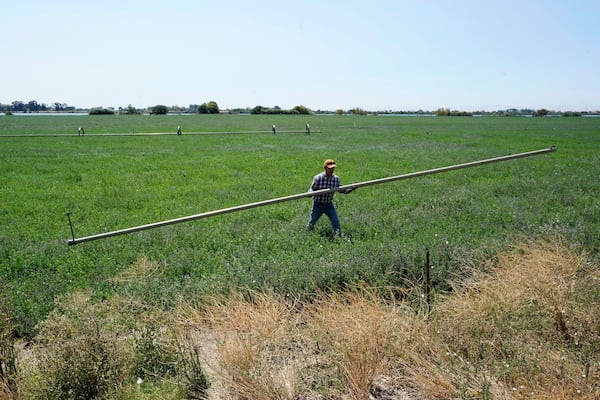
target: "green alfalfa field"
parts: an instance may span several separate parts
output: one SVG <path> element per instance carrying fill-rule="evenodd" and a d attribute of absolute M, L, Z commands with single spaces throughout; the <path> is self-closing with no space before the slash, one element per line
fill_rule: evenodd
<path fill-rule="evenodd" d="M 430 251 L 435 289 L 446 290 L 449 277 L 461 274 L 472 258 L 495 252 L 522 235 L 560 234 L 596 255 L 600 248 L 600 118 L 461 118 L 362 116 L 170 116 L 4 116 L 0 118 L 0 192 L 0 272 L 13 306 L 19 333 L 30 336 L 36 324 L 52 309 L 55 296 L 90 287 L 98 297 L 120 290 L 106 281 L 142 255 L 164 264 L 164 273 L 154 288 L 144 288 L 144 296 L 166 307 L 175 296 L 220 292 L 234 286 L 266 287 L 295 295 L 363 280 L 375 285 L 397 285 L 420 280 L 426 252 Z M 68 247 L 71 234 L 66 214 L 70 213 L 76 238 L 304 192 L 326 157 L 338 162 L 337 174 L 347 184 L 544 148 L 558 146 L 554 153 L 362 188 L 348 195 L 335 196 L 345 240 L 330 241 L 330 225 L 324 216 L 313 233 L 304 231 L 310 209 L 310 199 L 303 199 Z M 102 133 L 137 133 L 174 133 L 162 136 L 93 136 Z M 194 135 L 185 132 L 229 132 L 224 134 Z M 311 135 L 303 134 L 306 122 L 311 124 Z M 77 127 L 85 128 L 86 136 L 77 137 Z M 275 123 L 280 133 L 271 135 L 271 125 Z M 178 125 L 182 127 L 183 135 L 174 135 Z"/>
<path fill-rule="evenodd" d="M 0 116 L 0 285 L 15 336 L 27 340 L 37 336 L 46 317 L 58 304 L 65 313 L 64 299 L 84 292 L 92 304 L 127 296 L 153 309 L 169 312 L 185 301 L 201 301 L 245 289 L 303 301 L 362 285 L 381 291 L 386 299 L 408 302 L 422 313 L 426 253 L 430 255 L 433 307 L 437 297 L 454 291 L 456 282 L 467 281 L 482 263 L 527 240 L 557 238 L 569 249 L 586 254 L 591 261 L 588 267 L 597 283 L 600 245 L 600 118 L 343 116 L 168 115 L 162 116 Z M 329 222 L 324 216 L 312 233 L 305 230 L 311 199 L 302 199 L 70 246 L 69 212 L 76 238 L 304 192 L 326 158 L 335 158 L 343 185 L 544 148 L 558 147 L 553 153 L 361 188 L 348 195 L 337 194 L 335 199 L 342 226 L 342 237 L 333 239 Z M 488 393 L 485 378 L 472 393 Z M 307 122 L 311 127 L 311 135 L 303 133 Z M 85 129 L 85 136 L 76 135 L 79 126 Z M 271 125 L 277 125 L 277 134 L 271 134 Z M 175 134 L 178 125 L 184 134 Z M 593 349 L 585 354 L 599 354 Z"/>

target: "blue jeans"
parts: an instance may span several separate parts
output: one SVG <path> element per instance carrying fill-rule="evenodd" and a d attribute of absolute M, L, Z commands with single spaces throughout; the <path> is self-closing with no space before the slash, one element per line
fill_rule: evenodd
<path fill-rule="evenodd" d="M 313 198 L 313 203 L 309 222 L 306 229 L 312 229 L 322 215 L 326 214 L 330 221 L 332 225 L 335 232 L 340 232 L 340 224 L 338 216 L 335 208 L 333 202 L 326 203 L 322 203 L 316 202 Z"/>

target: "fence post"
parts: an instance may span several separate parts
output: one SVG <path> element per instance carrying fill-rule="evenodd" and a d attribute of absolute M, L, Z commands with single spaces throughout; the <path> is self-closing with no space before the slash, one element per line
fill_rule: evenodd
<path fill-rule="evenodd" d="M 428 315 L 431 310 L 431 290 L 430 269 L 430 253 L 428 249 L 426 252 L 425 279 L 426 283 L 425 292 L 426 290 L 426 297 L 427 311 Z"/>

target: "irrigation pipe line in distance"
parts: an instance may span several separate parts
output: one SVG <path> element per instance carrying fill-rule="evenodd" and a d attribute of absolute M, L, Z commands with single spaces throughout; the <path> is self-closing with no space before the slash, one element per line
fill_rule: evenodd
<path fill-rule="evenodd" d="M 81 243 L 155 228 L 219 215 L 244 210 L 263 206 L 332 192 L 343 192 L 350 189 L 407 179 L 465 168 L 526 157 L 548 153 L 556 151 L 556 145 L 549 148 L 504 156 L 465 163 L 389 177 L 361 182 L 345 185 L 332 189 L 325 189 L 266 200 L 202 213 L 184 217 L 173 219 L 97 234 L 84 237 L 75 238 L 69 212 L 67 215 L 71 229 L 72 239 L 67 240 L 69 245 L 73 245 Z"/>
<path fill-rule="evenodd" d="M 146 132 L 110 133 L 87 133 L 82 137 L 127 137 L 162 136 L 180 136 L 203 135 L 253 134 L 272 134 L 272 130 L 260 130 L 258 131 L 221 131 L 223 132 L 213 131 L 185 132 L 184 134 L 179 134 L 175 132 Z M 75 133 L 50 133 L 46 134 L 42 133 L 33 133 L 29 134 L 6 134 L 0 135 L 0 138 L 37 138 L 44 137 L 48 138 L 65 137 L 80 137 L 80 135 Z M 306 130 L 277 130 L 277 134 L 296 133 L 306 133 Z M 321 130 L 310 130 L 314 133 L 321 133 Z"/>

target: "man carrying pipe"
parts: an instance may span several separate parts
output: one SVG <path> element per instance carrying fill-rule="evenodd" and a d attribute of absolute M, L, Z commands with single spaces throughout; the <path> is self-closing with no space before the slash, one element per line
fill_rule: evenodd
<path fill-rule="evenodd" d="M 334 191 L 313 195 L 312 207 L 309 221 L 306 228 L 308 231 L 312 230 L 320 217 L 325 213 L 329 219 L 334 229 L 334 236 L 339 236 L 341 233 L 340 223 L 333 201 Z M 317 191 L 325 189 L 332 189 L 338 188 L 342 185 L 340 179 L 334 172 L 336 165 L 334 159 L 326 159 L 323 165 L 324 171 L 314 176 L 310 187 L 309 192 Z M 342 193 L 347 194 L 356 189 L 355 187 L 344 188 L 337 190 Z"/>
<path fill-rule="evenodd" d="M 343 193 L 347 193 L 357 188 L 403 180 L 434 174 L 493 163 L 517 159 L 537 155 L 544 154 L 556 151 L 556 145 L 549 148 L 497 157 L 432 169 L 360 182 L 344 186 L 338 186 L 331 189 L 327 188 L 319 190 L 312 190 L 307 192 L 240 205 L 183 217 L 151 223 L 113 231 L 77 238 L 73 235 L 73 229 L 71 229 L 72 239 L 68 240 L 68 245 L 73 245 L 86 242 L 140 231 L 185 222 L 201 219 L 238 211 L 309 197 L 313 197 L 319 195 L 338 191 Z M 71 223 L 70 218 L 68 214 L 70 225 Z"/>

